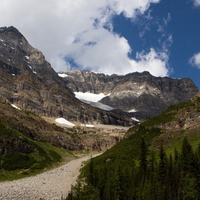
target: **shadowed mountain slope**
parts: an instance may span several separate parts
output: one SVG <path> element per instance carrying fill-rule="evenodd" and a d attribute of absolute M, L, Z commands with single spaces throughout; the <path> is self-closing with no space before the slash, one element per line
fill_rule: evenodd
<path fill-rule="evenodd" d="M 57 117 L 63 117 L 70 121 L 86 123 L 101 123 L 105 124 L 130 125 L 132 122 L 131 117 L 124 113 L 108 112 L 90 106 L 79 101 L 68 88 L 62 78 L 61 79 L 45 59 L 44 55 L 38 50 L 32 47 L 21 33 L 15 27 L 4 27 L 0 29 L 0 97 L 5 100 L 16 105 L 20 108 L 33 112 L 40 116 Z"/>

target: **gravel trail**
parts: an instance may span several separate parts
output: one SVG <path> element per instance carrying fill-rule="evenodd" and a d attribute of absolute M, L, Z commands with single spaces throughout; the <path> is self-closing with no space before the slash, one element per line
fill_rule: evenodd
<path fill-rule="evenodd" d="M 90 159 L 90 156 L 85 156 L 87 157 L 80 158 L 72 161 L 62 166 L 35 176 L 30 177 L 18 180 L 12 181 L 0 182 L 0 200 L 40 200 L 38 199 L 47 200 L 59 200 L 63 197 L 66 197 L 71 188 L 71 185 L 75 184 L 78 174 L 79 176 L 79 171 L 81 167 L 82 162 Z"/>

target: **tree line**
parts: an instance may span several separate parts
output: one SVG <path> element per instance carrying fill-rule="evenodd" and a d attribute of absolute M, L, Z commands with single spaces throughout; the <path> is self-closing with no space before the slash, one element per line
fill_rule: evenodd
<path fill-rule="evenodd" d="M 196 200 L 200 199 L 200 144 L 194 152 L 186 137 L 183 140 L 182 145 L 179 151 L 175 149 L 173 153 L 167 156 L 162 145 L 160 146 L 159 154 L 154 152 L 149 152 L 148 147 L 143 137 L 140 146 L 140 150 L 138 158 L 135 162 L 125 161 L 118 159 L 114 161 L 111 159 L 106 159 L 102 165 L 96 164 L 94 159 L 91 158 L 90 162 L 84 170 L 76 185 L 73 186 L 66 200 L 141 200 Z"/>

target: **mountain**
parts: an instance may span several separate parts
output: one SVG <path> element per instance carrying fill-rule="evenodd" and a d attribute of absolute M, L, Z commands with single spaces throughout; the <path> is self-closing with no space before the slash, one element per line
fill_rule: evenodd
<path fill-rule="evenodd" d="M 165 109 L 169 106 L 182 102 L 189 100 L 193 96 L 198 92 L 198 88 L 195 85 L 192 80 L 188 78 L 178 79 L 174 79 L 166 77 L 156 77 L 152 76 L 149 72 L 138 73 L 138 72 L 125 75 L 121 76 L 114 74 L 110 76 L 103 74 L 97 74 L 92 72 L 86 71 L 69 71 L 65 72 L 60 72 L 59 75 L 65 80 L 67 87 L 71 88 L 72 91 L 76 93 L 91 93 L 98 94 L 103 93 L 105 96 L 97 102 L 110 107 L 104 109 L 119 109 L 132 114 L 132 116 L 141 120 L 145 120 L 157 115 L 161 113 Z M 92 103 L 92 105 L 97 107 L 100 105 Z M 102 109 L 104 107 L 101 105 Z"/>
<path fill-rule="evenodd" d="M 113 75 L 111 76 L 102 75 L 100 76 L 90 72 L 72 72 L 70 73 L 78 73 L 77 77 L 68 79 L 70 75 L 65 78 L 60 77 L 46 60 L 42 52 L 32 47 L 21 33 L 15 27 L 4 27 L 0 29 L 0 148 L 0 178 L 6 178 L 5 170 L 21 170 L 25 173 L 29 170 L 35 170 L 38 168 L 43 168 L 50 164 L 62 159 L 61 151 L 60 147 L 68 150 L 82 151 L 93 151 L 91 150 L 105 151 L 117 143 L 121 134 L 119 129 L 108 130 L 103 127 L 96 128 L 86 127 L 91 124 L 111 124 L 129 126 L 134 124 L 134 117 L 140 116 L 143 119 L 147 118 L 146 113 L 150 108 L 144 105 L 151 106 L 153 101 L 150 97 L 157 97 L 157 105 L 161 102 L 167 102 L 166 98 L 184 101 L 197 91 L 196 87 L 190 79 L 176 80 L 165 78 L 156 78 L 147 73 L 137 74 L 131 74 L 124 76 Z M 74 91 L 83 92 L 89 91 L 97 94 L 101 92 L 104 98 L 100 101 L 103 110 L 84 103 L 75 97 Z M 138 93 L 144 88 L 146 99 L 141 95 L 139 102 L 142 102 L 141 107 L 134 106 L 122 95 L 125 93 L 136 94 L 132 87 L 138 84 L 139 89 L 135 92 Z M 61 127 L 55 126 L 55 119 L 67 120 L 79 125 L 72 128 Z M 194 110 L 194 116 L 188 112 L 186 124 L 194 124 L 197 114 Z M 183 125 L 185 121 L 179 115 L 177 118 L 179 125 Z M 105 107 L 105 102 L 114 102 L 115 97 L 117 106 L 112 103 Z M 165 126 L 175 128 L 179 126 L 173 123 Z M 137 109 L 139 112 L 128 113 L 129 109 Z M 156 88 L 151 85 L 162 88 L 157 90 L 157 93 L 151 93 Z M 165 120 L 172 119 L 166 115 Z M 123 104 L 128 107 L 126 109 L 122 107 Z M 158 98 L 160 94 L 164 100 Z M 48 123 L 47 120 L 52 120 L 52 123 Z M 121 96 L 124 101 L 119 101 Z M 78 86 L 76 80 L 80 80 Z M 83 89 L 81 91 L 81 86 L 85 85 Z M 73 87 L 79 88 L 73 91 Z M 129 138 L 129 132 L 125 135 Z M 165 90 L 165 95 L 161 92 Z"/>
<path fill-rule="evenodd" d="M 132 123 L 131 117 L 125 113 L 112 111 L 112 112 L 105 111 L 97 108 L 92 107 L 79 101 L 66 85 L 62 78 L 58 76 L 49 63 L 45 59 L 44 55 L 37 49 L 32 47 L 21 33 L 16 28 L 12 27 L 4 27 L 0 28 L 0 85 L 1 83 L 0 92 L 0 98 L 22 109 L 30 111 L 40 116 L 57 117 L 62 117 L 72 122 L 87 123 L 93 123 L 112 124 L 128 126 Z"/>
<path fill-rule="evenodd" d="M 4 27 L 0 29 L 0 170 L 0 181 L 32 174 L 39 170 L 43 169 L 56 162 L 62 161 L 63 157 L 73 157 L 73 151 L 87 152 L 96 151 L 105 151 L 117 143 L 120 135 L 124 135 L 124 126 L 123 129 L 106 128 L 99 124 L 112 124 L 128 126 L 134 123 L 129 115 L 118 110 L 110 112 L 95 108 L 78 100 L 68 87 L 61 77 L 56 73 L 40 51 L 32 47 L 20 32 L 15 27 Z M 78 126 L 66 126 L 66 123 L 70 124 L 69 120 Z M 99 127 L 93 127 L 94 124 Z"/>
<path fill-rule="evenodd" d="M 0 173 L 0 181 L 19 178 L 35 174 L 35 173 L 56 163 L 68 159 L 74 159 L 76 152 L 83 153 L 81 152 L 87 153 L 95 151 L 105 151 L 115 145 L 119 140 L 119 136 L 124 134 L 126 130 L 120 129 L 110 129 L 103 127 L 94 128 L 90 127 L 76 127 L 66 128 L 66 126 L 58 126 L 54 123 L 49 123 L 44 119 L 29 111 L 20 109 L 13 104 L 11 104 L 0 99 Z"/>
<path fill-rule="evenodd" d="M 70 71 L 61 74 L 66 78 L 60 77 L 53 69 L 50 64 L 45 59 L 44 55 L 39 50 L 32 47 L 21 33 L 15 27 L 0 27 L 0 98 L 22 109 L 31 111 L 40 116 L 57 117 L 62 117 L 72 122 L 96 124 L 95 123 L 129 126 L 135 123 L 133 119 L 145 120 L 158 114 L 167 107 L 176 103 L 186 101 L 196 93 L 198 89 L 190 79 L 177 79 L 154 77 L 147 72 L 141 73 L 134 73 L 123 76 L 113 75 L 109 76 L 102 74 L 97 74 L 86 71 Z M 73 92 L 88 92 L 98 94 L 103 92 L 104 96 L 99 102 L 78 101 Z"/>
<path fill-rule="evenodd" d="M 77 199 L 78 195 L 85 199 L 156 199 L 176 199 L 180 200 L 187 199 L 200 199 L 199 187 L 200 179 L 199 173 L 200 166 L 200 93 L 198 93 L 188 101 L 171 106 L 164 111 L 159 115 L 153 118 L 135 126 L 129 129 L 125 138 L 112 148 L 99 157 L 91 159 L 90 163 L 83 168 L 77 185 L 73 187 L 67 199 Z"/>

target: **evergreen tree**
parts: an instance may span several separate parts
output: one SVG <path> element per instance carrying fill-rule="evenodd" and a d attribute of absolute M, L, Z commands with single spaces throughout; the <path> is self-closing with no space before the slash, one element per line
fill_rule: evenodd
<path fill-rule="evenodd" d="M 158 177 L 161 184 L 164 185 L 165 185 L 166 181 L 166 174 L 167 176 L 166 171 L 167 173 L 166 166 L 167 168 L 166 164 L 167 166 L 166 161 L 166 155 L 163 148 L 163 145 L 161 145 L 160 150 L 159 157 L 158 176 L 160 177 Z"/>
<path fill-rule="evenodd" d="M 179 153 L 175 148 L 174 154 L 167 157 L 162 145 L 160 146 L 159 159 L 156 159 L 154 152 L 147 158 L 147 146 L 143 137 L 140 146 L 140 152 L 136 161 L 136 165 L 125 161 L 124 157 L 120 157 L 109 159 L 109 162 L 105 161 L 103 166 L 94 165 L 95 161 L 92 158 L 85 172 L 86 177 L 79 179 L 78 183 L 72 189 L 67 198 L 67 200 L 138 200 L 196 200 L 200 199 L 200 144 L 194 153 L 191 146 L 185 137 L 184 139 Z"/>
<path fill-rule="evenodd" d="M 150 190 L 149 199 L 155 200 L 156 198 L 157 200 L 157 195 L 156 193 L 158 184 L 157 179 L 157 169 L 156 171 L 157 166 L 155 165 L 157 165 L 155 157 L 155 153 L 153 152 L 152 151 L 151 156 L 149 162 L 148 173 L 149 189 Z"/>
<path fill-rule="evenodd" d="M 197 194 L 198 199 L 200 199 L 200 143 L 199 143 L 196 153 L 196 169 L 195 174 L 196 180 Z"/>
<path fill-rule="evenodd" d="M 182 154 L 181 158 L 181 162 L 183 173 L 183 177 L 187 172 L 191 171 L 192 164 L 194 157 L 191 145 L 188 142 L 187 138 L 185 137 L 183 140 L 182 148 L 181 153 Z"/>
<path fill-rule="evenodd" d="M 166 193 L 167 184 L 167 162 L 166 155 L 163 148 L 163 145 L 161 144 L 159 156 L 158 173 L 159 189 L 158 187 L 159 195 L 159 199 L 161 200 L 168 199 L 166 198 L 167 192 Z"/>
<path fill-rule="evenodd" d="M 88 180 L 91 185 L 94 186 L 95 186 L 95 181 L 96 183 L 95 177 L 94 166 L 93 159 L 91 156 L 89 167 L 89 180 Z"/>
<path fill-rule="evenodd" d="M 140 150 L 141 154 L 140 152 L 140 170 L 141 178 L 145 179 L 146 178 L 147 170 L 147 146 L 143 137 L 142 138 Z"/>
<path fill-rule="evenodd" d="M 117 176 L 116 179 L 117 177 L 116 184 L 116 200 L 124 200 L 125 194 L 126 196 L 125 191 L 125 184 L 126 184 L 124 180 L 124 176 L 123 172 L 121 168 L 121 167 L 120 165 L 117 172 Z"/>

